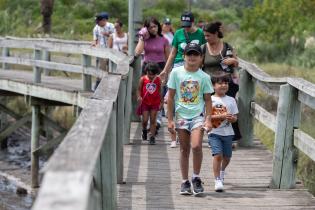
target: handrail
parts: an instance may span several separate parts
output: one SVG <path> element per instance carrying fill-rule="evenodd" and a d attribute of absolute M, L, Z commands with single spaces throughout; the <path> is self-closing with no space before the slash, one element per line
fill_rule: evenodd
<path fill-rule="evenodd" d="M 55 151 L 42 170 L 43 176 L 42 184 L 32 209 L 36 210 L 65 209 L 69 210 L 110 209 L 115 209 L 117 204 L 116 200 L 117 194 L 117 182 L 122 182 L 123 172 L 123 144 L 128 143 L 130 124 L 132 79 L 133 71 L 129 66 L 130 58 L 123 53 L 110 49 L 93 48 L 86 42 L 69 41 L 52 39 L 36 39 L 9 37 L 4 38 L 0 37 L 0 47 L 4 50 L 0 59 L 6 69 L 8 63 L 32 66 L 37 75 L 35 82 L 40 83 L 40 73 L 39 68 L 51 69 L 84 74 L 86 80 L 90 80 L 89 76 L 97 76 L 103 78 L 91 98 L 87 99 L 80 115 L 60 145 Z M 74 65 L 41 60 L 39 56 L 41 51 L 82 54 L 82 64 Z M 104 73 L 90 65 L 90 57 L 108 58 L 114 68 L 109 73 Z M 30 59 L 10 57 L 9 48 L 33 49 L 35 57 Z M 85 85 L 91 85 L 90 81 L 84 81 Z M 21 95 L 30 93 L 22 90 Z M 38 88 L 45 88 L 44 84 Z M 38 95 L 38 97 L 47 97 Z"/>
<path fill-rule="evenodd" d="M 119 51 L 112 49 L 106 48 L 92 47 L 88 42 L 76 41 L 70 41 L 54 39 L 32 39 L 28 38 L 6 37 L 0 37 L 0 48 L 8 48 L 31 49 L 36 49 L 44 51 L 54 52 L 58 52 L 76 54 L 82 54 L 94 57 L 109 59 L 112 63 L 123 65 L 129 65 L 131 58 L 127 56 L 123 53 Z M 33 62 L 39 59 L 30 60 L 24 59 L 25 61 L 24 65 L 34 64 L 32 65 L 38 66 Z M 18 62 L 15 64 L 24 64 L 22 63 L 18 63 L 19 58 L 16 60 L 6 60 L 13 62 L 11 63 Z M 124 72 L 118 72 L 125 75 L 128 71 L 121 69 Z M 74 72 L 81 73 L 75 69 L 70 72 Z M 91 76 L 99 76 L 93 74 L 88 72 Z M 2 57 L 2 62 L 7 61 Z M 51 68 L 48 66 L 44 68 Z M 63 70 L 67 72 L 67 69 Z"/>
<path fill-rule="evenodd" d="M 240 87 L 238 104 L 240 113 L 239 120 L 240 129 L 242 134 L 242 139 L 241 143 L 244 147 L 252 145 L 253 135 L 253 118 L 255 118 L 269 128 L 275 132 L 275 142 L 273 164 L 273 171 L 271 187 L 288 189 L 287 188 L 295 188 L 295 182 L 297 159 L 297 149 L 301 150 L 310 158 L 315 161 L 314 150 L 315 152 L 315 139 L 299 129 L 300 125 L 301 111 L 301 103 L 315 109 L 315 84 L 300 78 L 280 77 L 282 78 L 273 77 L 264 72 L 254 64 L 249 63 L 240 59 Z M 262 88 L 268 95 L 273 95 L 279 97 L 276 117 L 254 102 L 255 94 L 255 88 L 256 84 Z"/>

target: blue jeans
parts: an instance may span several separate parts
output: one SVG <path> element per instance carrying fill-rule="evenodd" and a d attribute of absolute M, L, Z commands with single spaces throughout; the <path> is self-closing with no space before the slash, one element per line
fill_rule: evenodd
<path fill-rule="evenodd" d="M 211 147 L 212 152 L 212 156 L 218 155 L 219 154 L 223 154 L 223 156 L 231 158 L 232 156 L 232 141 L 235 135 L 223 136 L 215 134 L 209 134 L 208 137 L 208 142 Z"/>

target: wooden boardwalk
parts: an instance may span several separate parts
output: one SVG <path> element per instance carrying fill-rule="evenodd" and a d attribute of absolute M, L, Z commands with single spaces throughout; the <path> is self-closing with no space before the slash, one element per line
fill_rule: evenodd
<path fill-rule="evenodd" d="M 179 164 L 179 147 L 175 148 L 169 148 L 170 138 L 167 132 L 166 127 L 162 127 L 157 137 L 157 144 L 152 146 L 141 140 L 141 125 L 138 123 L 132 123 L 131 128 L 131 144 L 124 146 L 124 180 L 126 184 L 118 185 L 118 209 L 208 209 L 229 209 L 233 210 L 248 209 L 273 209 L 277 210 L 300 209 L 315 209 L 315 198 L 303 188 L 302 184 L 298 184 L 296 189 L 288 190 L 281 190 L 271 189 L 268 187 L 272 174 L 272 153 L 265 148 L 258 140 L 254 140 L 254 146 L 250 148 L 239 148 L 233 152 L 232 160 L 227 170 L 227 174 L 225 180 L 225 190 L 222 194 L 214 192 L 214 183 L 212 169 L 212 159 L 210 150 L 207 145 L 206 141 L 204 141 L 203 148 L 204 157 L 201 172 L 201 177 L 204 184 L 205 192 L 203 197 L 183 196 L 179 194 L 181 179 Z"/>

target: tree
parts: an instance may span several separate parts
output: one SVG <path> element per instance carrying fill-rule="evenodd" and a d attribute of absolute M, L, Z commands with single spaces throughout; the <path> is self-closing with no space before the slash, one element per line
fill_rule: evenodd
<path fill-rule="evenodd" d="M 40 9 L 42 16 L 42 24 L 43 32 L 47 34 L 50 34 L 51 30 L 51 18 L 53 11 L 54 0 L 40 0 Z"/>

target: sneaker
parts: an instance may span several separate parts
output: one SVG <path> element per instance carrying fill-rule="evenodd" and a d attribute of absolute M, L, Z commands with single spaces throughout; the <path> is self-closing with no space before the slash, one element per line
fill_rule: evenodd
<path fill-rule="evenodd" d="M 153 136 L 151 136 L 149 142 L 150 145 L 154 145 L 155 143 L 155 137 Z"/>
<path fill-rule="evenodd" d="M 226 173 L 224 172 L 226 171 L 220 171 L 220 178 L 222 182 L 223 184 L 224 182 L 224 177 Z"/>
<path fill-rule="evenodd" d="M 191 195 L 192 193 L 191 189 L 191 185 L 188 179 L 187 181 L 181 184 L 181 188 L 180 193 L 182 195 Z"/>
<path fill-rule="evenodd" d="M 147 140 L 147 130 L 145 129 L 143 130 L 142 131 L 142 140 Z"/>
<path fill-rule="evenodd" d="M 224 187 L 223 186 L 222 180 L 218 179 L 216 179 L 215 182 L 215 191 L 218 192 L 223 192 Z"/>
<path fill-rule="evenodd" d="M 202 181 L 201 181 L 200 177 L 196 177 L 192 179 L 193 191 L 194 195 L 196 196 L 202 193 L 203 193 L 204 189 L 202 185 Z"/>
<path fill-rule="evenodd" d="M 171 143 L 170 147 L 172 148 L 176 148 L 177 147 L 176 142 L 177 141 L 171 141 Z"/>

